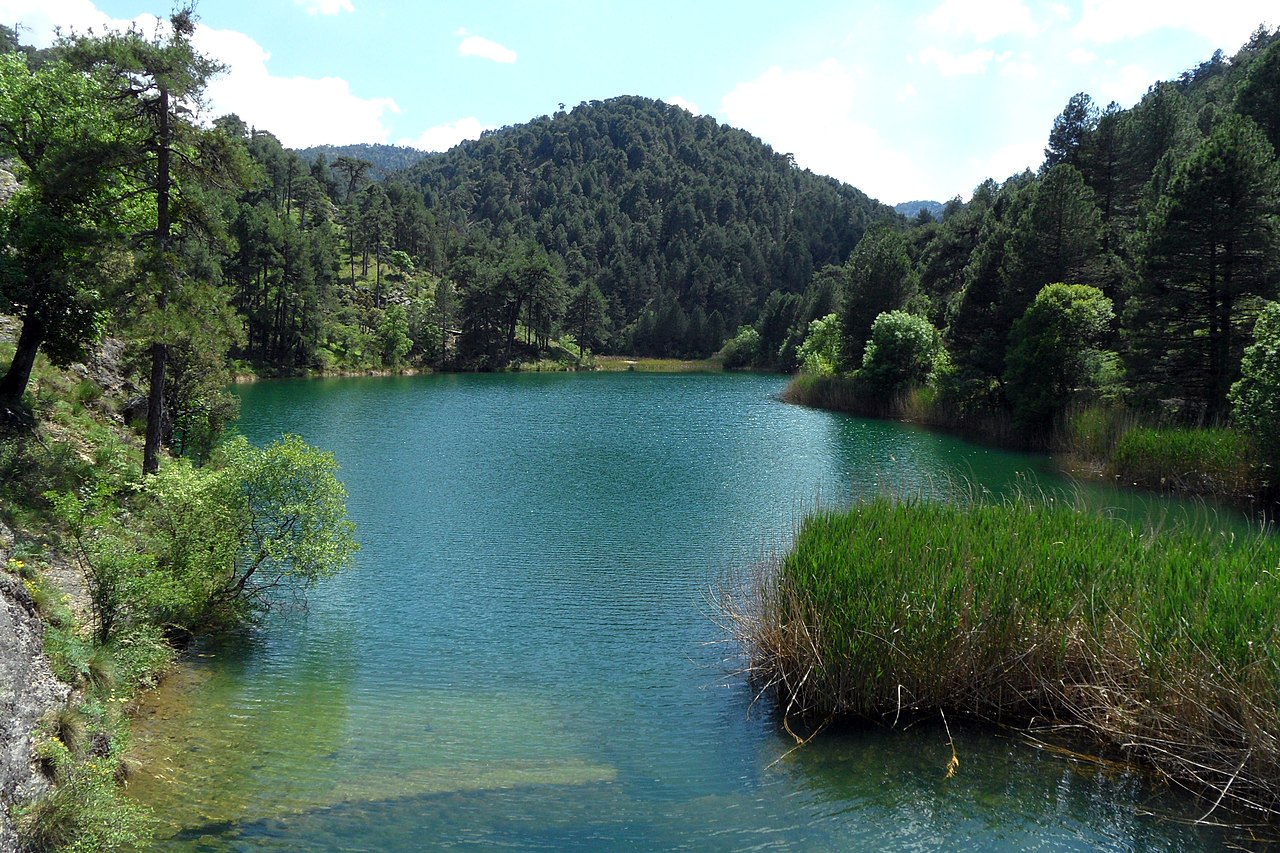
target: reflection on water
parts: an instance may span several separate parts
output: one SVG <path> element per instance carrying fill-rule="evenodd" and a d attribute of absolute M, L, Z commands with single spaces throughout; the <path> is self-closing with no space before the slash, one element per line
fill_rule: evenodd
<path fill-rule="evenodd" d="M 805 509 L 884 492 L 942 494 L 967 477 L 993 490 L 1063 487 L 1043 457 L 991 451 L 890 423 L 862 421 L 776 403 L 781 379 L 755 376 L 628 375 L 458 376 L 259 384 L 243 389 L 243 429 L 257 442 L 289 430 L 338 454 L 363 546 L 357 570 L 319 589 L 307 612 L 276 616 L 251 644 L 213 648 L 152 696 L 136 729 L 134 796 L 158 808 L 168 850 L 416 850 L 435 847 L 542 849 L 921 849 L 1176 850 L 1213 845 L 1212 835 L 1148 813 L 1185 814 L 1193 808 L 1131 775 L 1105 775 L 1029 748 L 1018 740 L 951 722 L 962 765 L 954 779 L 944 775 L 951 752 L 940 726 L 827 731 L 799 750 L 730 670 L 732 657 L 704 602 L 713 580 L 782 546 Z M 1116 493 L 1090 492 L 1105 505 L 1122 503 Z"/>

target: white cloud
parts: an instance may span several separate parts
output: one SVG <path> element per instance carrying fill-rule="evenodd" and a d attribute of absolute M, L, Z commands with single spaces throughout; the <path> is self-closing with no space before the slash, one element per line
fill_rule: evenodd
<path fill-rule="evenodd" d="M 508 64 L 516 63 L 517 53 L 513 50 L 488 39 L 471 34 L 466 29 L 460 29 L 454 34 L 463 37 L 457 49 L 458 54 L 462 56 L 472 56 L 485 59 L 499 63 Z"/>
<path fill-rule="evenodd" d="M 1038 31 L 1030 10 L 1021 0 L 945 0 L 942 4 L 926 17 L 925 22 L 934 29 L 945 33 L 971 36 L 980 43 L 985 43 L 1006 35 L 1035 36 Z"/>
<path fill-rule="evenodd" d="M 721 105 L 724 121 L 757 135 L 777 151 L 793 153 L 799 166 L 842 180 L 878 198 L 895 199 L 918 197 L 929 189 L 908 157 L 888 144 L 875 129 L 857 120 L 856 84 L 853 75 L 835 60 L 828 60 L 815 68 L 787 71 L 774 66 L 758 78 L 738 85 L 723 98 Z"/>
<path fill-rule="evenodd" d="M 240 32 L 199 26 L 192 41 L 197 49 L 217 58 L 229 67 L 229 72 L 211 81 L 206 91 L 210 117 L 233 112 L 251 125 L 272 132 L 288 147 L 302 147 L 317 144 L 343 144 L 357 142 L 382 143 L 389 137 L 388 116 L 401 111 L 391 98 L 362 98 L 352 92 L 347 81 L 337 77 L 314 78 L 273 76 L 268 69 L 269 53 L 252 38 Z"/>
<path fill-rule="evenodd" d="M 943 76 L 950 77 L 982 73 L 990 62 L 997 57 L 993 50 L 977 49 L 962 55 L 957 55 L 938 47 L 928 47 L 921 50 L 917 58 L 922 64 L 935 66 Z"/>
<path fill-rule="evenodd" d="M 673 96 L 665 99 L 666 103 L 677 106 L 695 115 L 700 115 L 702 112 L 698 105 L 691 101 L 679 96 Z"/>
<path fill-rule="evenodd" d="M 1104 77 L 1099 80 L 1095 100 L 1102 106 L 1113 100 L 1125 107 L 1135 104 L 1156 80 L 1157 76 L 1141 66 L 1130 64 L 1118 69 L 1108 68 Z"/>
<path fill-rule="evenodd" d="M 336 15 L 342 12 L 354 13 L 355 9 L 351 0 L 294 0 L 296 5 L 304 6 L 308 14 L 317 14 L 329 16 Z"/>
<path fill-rule="evenodd" d="M 482 132 L 493 128 L 483 125 L 476 117 L 465 117 L 451 123 L 429 128 L 415 139 L 400 139 L 397 144 L 428 151 L 446 151 L 464 140 L 479 138 Z"/>
<path fill-rule="evenodd" d="M 362 98 L 354 94 L 345 80 L 338 78 L 277 77 L 268 70 L 269 53 L 251 37 L 239 32 L 198 25 L 193 40 L 195 48 L 228 66 L 228 71 L 210 81 L 206 90 L 206 119 L 233 112 L 251 125 L 273 132 L 286 146 L 299 147 L 320 143 L 385 142 L 390 134 L 385 118 L 400 111 L 392 98 Z M 0 0 L 0 21 L 22 23 L 21 39 L 26 43 L 43 46 L 53 42 L 55 26 L 77 31 L 123 29 L 134 23 L 144 34 L 153 32 L 160 21 L 149 14 L 130 21 L 114 19 L 99 10 L 91 0 Z M 312 0 L 327 7 L 347 0 Z"/>
<path fill-rule="evenodd" d="M 970 186 L 966 189 L 965 196 L 975 185 L 988 178 L 993 178 L 1000 182 L 1027 169 L 1036 169 L 1044 161 L 1044 139 L 1038 139 L 1015 143 L 1003 146 L 986 158 L 970 158 L 967 165 L 970 178 Z"/>
<path fill-rule="evenodd" d="M 55 37 L 55 29 L 61 27 L 63 33 L 77 32 L 82 33 L 91 29 L 98 32 L 109 29 L 124 29 L 135 23 L 143 33 L 150 33 L 158 22 L 154 15 L 142 15 L 132 20 L 116 19 L 99 10 L 91 0 L 0 0 L 0 22 L 10 26 L 17 24 L 19 38 L 22 43 L 42 47 L 50 45 Z"/>
<path fill-rule="evenodd" d="M 1214 4 L 1210 10 L 1199 0 L 1083 0 L 1081 20 L 1074 29 L 1074 35 L 1079 39 L 1096 44 L 1107 44 L 1131 39 L 1161 29 L 1175 29 L 1193 32 L 1206 38 L 1217 47 L 1232 52 L 1246 41 L 1252 32 L 1263 22 L 1275 23 L 1280 14 L 1274 0 L 1234 0 Z"/>
<path fill-rule="evenodd" d="M 913 84 L 907 83 L 897 94 L 895 98 L 898 103 L 904 103 L 917 97 L 919 93 Z"/>
<path fill-rule="evenodd" d="M 1068 52 L 1067 56 L 1070 62 L 1077 65 L 1087 65 L 1096 61 L 1098 57 L 1095 53 L 1083 48 L 1074 48 Z"/>
<path fill-rule="evenodd" d="M 1001 64 L 1001 74 L 1007 77 L 1018 79 L 1027 82 L 1035 80 L 1041 76 L 1041 68 L 1036 62 L 1032 54 L 1024 51 L 1015 57 L 1007 52 L 997 57 L 997 61 Z"/>

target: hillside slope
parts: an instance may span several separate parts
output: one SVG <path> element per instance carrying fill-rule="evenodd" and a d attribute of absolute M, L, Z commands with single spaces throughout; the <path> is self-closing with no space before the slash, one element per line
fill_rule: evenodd
<path fill-rule="evenodd" d="M 753 319 L 771 291 L 800 293 L 821 266 L 843 263 L 870 223 L 897 214 L 853 187 L 796 167 L 790 156 L 776 152 L 750 134 L 662 102 L 638 97 L 617 97 L 495 131 L 419 162 L 405 176 L 424 192 L 426 203 L 456 243 L 485 239 L 533 241 L 564 260 L 569 281 L 594 280 L 607 299 L 613 328 L 633 327 L 660 320 L 659 313 L 684 314 L 731 332 L 738 323 Z"/>

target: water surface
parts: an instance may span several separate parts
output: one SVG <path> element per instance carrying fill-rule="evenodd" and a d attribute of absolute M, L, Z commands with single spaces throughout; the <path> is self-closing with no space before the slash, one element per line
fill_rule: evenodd
<path fill-rule="evenodd" d="M 250 641 L 211 649 L 154 695 L 136 729 L 134 796 L 155 806 L 165 823 L 163 850 L 411 850 L 438 848 L 796 850 L 918 849 L 1179 850 L 1220 843 L 1184 821 L 1197 807 L 1129 774 L 1064 761 L 1007 735 L 951 721 L 961 771 L 947 780 L 948 736 L 935 720 L 901 731 L 875 727 L 825 732 L 800 750 L 733 670 L 739 663 L 707 600 L 719 579 L 783 548 L 805 510 L 883 492 L 944 494 L 960 479 L 994 490 L 1064 486 L 1046 457 L 997 451 L 899 425 L 797 408 L 774 400 L 783 378 L 739 375 L 528 374 L 268 382 L 242 387 L 242 430 L 257 443 L 291 431 L 337 454 L 362 546 L 356 569 L 316 590 L 307 611 L 275 615 Z M 1140 505 L 1132 496 L 1098 491 L 1091 498 L 1130 513 L 1183 514 L 1184 504 Z"/>

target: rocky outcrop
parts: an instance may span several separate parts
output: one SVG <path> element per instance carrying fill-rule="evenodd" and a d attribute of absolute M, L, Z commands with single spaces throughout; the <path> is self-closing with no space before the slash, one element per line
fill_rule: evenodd
<path fill-rule="evenodd" d="M 0 852 L 17 850 L 17 838 L 8 816 L 10 804 L 25 802 L 43 791 L 48 784 L 32 763 L 32 732 L 43 715 L 66 702 L 71 688 L 54 676 L 43 653 L 43 624 L 27 591 L 18 576 L 0 570 Z M 11 557 L 14 543 L 11 531 L 0 522 L 0 566 Z"/>

